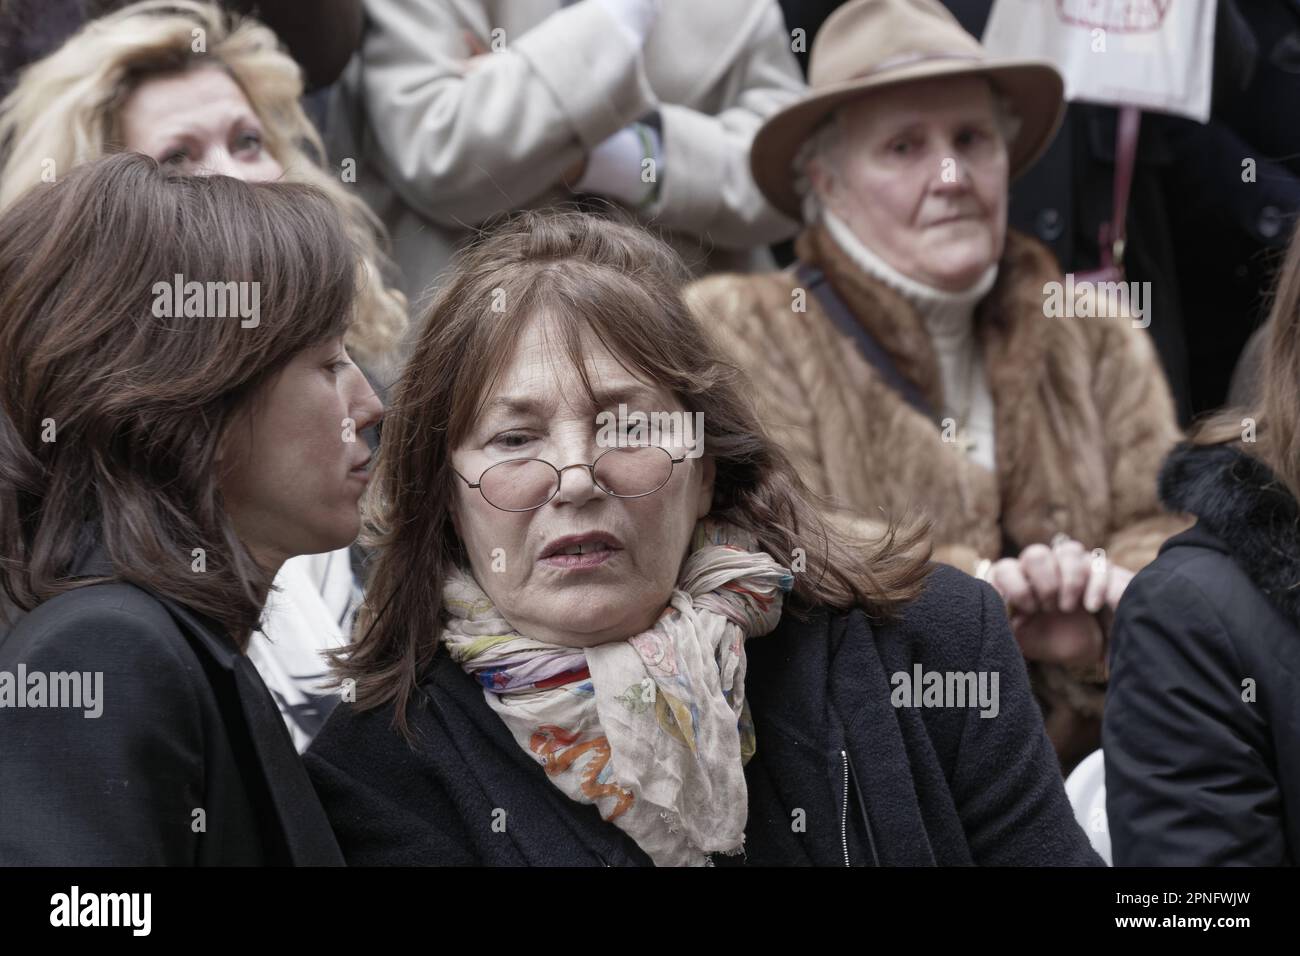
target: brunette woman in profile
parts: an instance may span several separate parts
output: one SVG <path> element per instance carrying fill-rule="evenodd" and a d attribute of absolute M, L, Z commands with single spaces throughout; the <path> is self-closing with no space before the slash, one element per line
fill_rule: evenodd
<path fill-rule="evenodd" d="M 11 865 L 214 864 L 338 864 L 341 853 L 270 695 L 244 652 L 261 615 L 272 579 L 285 559 L 345 547 L 357 534 L 368 450 L 355 436 L 381 416 L 380 404 L 342 345 L 354 305 L 357 254 L 331 202 L 311 186 L 170 175 L 147 157 L 126 153 L 89 163 L 30 191 L 0 218 L 0 673 L 25 676 L 24 706 L 0 706 L 0 863 Z M 203 317 L 166 307 L 177 275 L 205 289 Z M 52 693 L 57 673 L 100 691 L 92 709 Z M 239 289 L 239 311 L 214 309 L 215 296 Z M 31 706 L 35 687 L 46 682 L 45 706 Z"/>

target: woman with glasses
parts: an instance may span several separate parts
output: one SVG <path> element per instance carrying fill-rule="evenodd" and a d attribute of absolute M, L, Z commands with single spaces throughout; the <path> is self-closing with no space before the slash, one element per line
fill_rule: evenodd
<path fill-rule="evenodd" d="M 756 419 L 747 384 L 690 316 L 679 293 L 685 269 L 668 248 L 639 229 L 583 215 L 524 213 L 461 255 L 442 286 L 386 420 L 368 518 L 379 555 L 355 644 L 339 653 L 339 675 L 355 689 L 355 702 L 338 706 L 305 757 L 347 859 L 354 864 L 652 865 L 767 864 L 1091 864 L 1097 861 L 1071 813 L 1018 650 L 994 590 L 953 570 L 928 566 L 913 529 L 867 544 L 830 527 Z M 899 688 L 921 672 L 969 675 L 970 694 L 963 700 Z"/>
<path fill-rule="evenodd" d="M 675 458 L 666 448 L 656 445 L 634 445 L 607 449 L 592 464 L 568 466 L 587 468 L 595 486 L 609 495 L 627 498 L 643 497 L 661 488 L 670 479 L 673 465 L 683 463 L 685 456 Z M 457 473 L 470 489 L 479 489 L 488 502 L 503 511 L 517 512 L 530 511 L 543 506 L 557 494 L 562 484 L 562 471 L 544 459 L 519 458 L 498 462 L 488 467 L 476 483 Z"/>

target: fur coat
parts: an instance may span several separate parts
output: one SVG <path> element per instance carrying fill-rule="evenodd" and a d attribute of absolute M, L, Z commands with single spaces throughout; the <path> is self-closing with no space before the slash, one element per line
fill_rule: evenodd
<path fill-rule="evenodd" d="M 1127 318 L 1047 318 L 1044 283 L 1063 280 L 1053 256 L 1034 239 L 1009 231 L 995 286 L 975 310 L 976 333 L 995 410 L 996 473 L 971 461 L 941 435 L 940 428 L 891 388 L 829 319 L 814 294 L 801 295 L 795 272 L 707 277 L 687 289 L 688 302 L 719 339 L 724 353 L 749 374 L 763 421 L 808 485 L 832 506 L 884 522 L 924 517 L 931 523 L 936 559 L 972 573 L 981 558 L 997 559 L 1063 532 L 1134 572 L 1152 560 L 1163 540 L 1187 527 L 1188 519 L 1165 512 L 1157 497 L 1157 472 L 1179 436 L 1171 397 L 1150 337 Z M 821 227 L 811 227 L 795 246 L 800 260 L 821 269 L 835 290 L 934 409 L 944 406 L 937 356 L 920 315 L 901 295 L 862 271 Z M 1073 696 L 1078 709 L 1100 715 L 1100 696 Z"/>

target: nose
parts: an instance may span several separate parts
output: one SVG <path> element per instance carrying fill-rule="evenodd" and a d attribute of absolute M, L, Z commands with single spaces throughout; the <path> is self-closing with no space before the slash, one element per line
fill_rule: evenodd
<path fill-rule="evenodd" d="M 582 465 L 575 464 L 562 468 L 560 475 L 560 489 L 551 503 L 564 503 L 576 506 L 580 506 L 596 497 L 601 497 L 605 494 L 594 483 L 590 470 Z"/>
<path fill-rule="evenodd" d="M 934 183 L 935 190 L 939 192 L 962 192 L 968 188 L 969 172 L 966 162 L 958 152 L 954 150 L 941 160 Z"/>
<path fill-rule="evenodd" d="M 382 403 L 367 379 L 360 369 L 354 366 L 353 371 L 358 381 L 352 406 L 353 412 L 352 416 L 356 424 L 357 431 L 362 431 L 378 423 L 384 415 L 384 409 Z"/>
<path fill-rule="evenodd" d="M 215 147 L 206 153 L 196 169 L 196 173 L 200 175 L 222 175 L 243 180 L 247 179 L 240 166 L 224 147 Z"/>
<path fill-rule="evenodd" d="M 587 443 L 579 441 L 567 441 L 557 451 L 559 458 L 553 460 L 560 472 L 560 487 L 552 503 L 563 503 L 579 506 L 596 497 L 603 497 L 604 493 L 594 483 L 591 469 L 583 465 L 593 460 L 592 449 Z"/>

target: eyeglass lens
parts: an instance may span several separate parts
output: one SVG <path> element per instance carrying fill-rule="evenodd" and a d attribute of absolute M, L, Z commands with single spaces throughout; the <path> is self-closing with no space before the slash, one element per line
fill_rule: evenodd
<path fill-rule="evenodd" d="M 673 463 L 670 452 L 658 446 L 632 446 L 612 449 L 602 454 L 595 463 L 594 474 L 595 482 L 609 494 L 622 497 L 634 497 L 649 494 L 668 481 Z M 485 471 L 480 480 L 482 494 L 488 502 L 501 509 L 516 511 L 529 510 L 545 503 L 558 491 L 559 477 L 555 468 L 542 460 L 524 459 L 498 463 Z"/>

